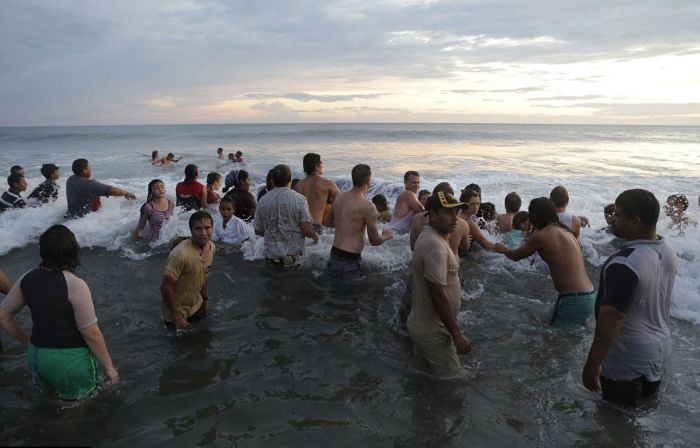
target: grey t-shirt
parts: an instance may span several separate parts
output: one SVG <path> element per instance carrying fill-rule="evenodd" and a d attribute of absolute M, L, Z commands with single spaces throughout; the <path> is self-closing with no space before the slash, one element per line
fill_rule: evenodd
<path fill-rule="evenodd" d="M 305 222 L 312 223 L 307 201 L 305 197 L 287 187 L 275 187 L 260 199 L 255 212 L 254 229 L 264 232 L 264 250 L 266 258 L 280 258 L 289 255 L 298 255 L 303 253 L 305 240 L 300 229 L 300 224 Z"/>
<path fill-rule="evenodd" d="M 637 379 L 642 376 L 648 381 L 658 381 L 661 377 L 664 359 L 671 353 L 671 337 L 669 323 L 671 301 L 678 261 L 674 250 L 663 238 L 658 240 L 634 240 L 623 243 L 619 250 L 606 261 L 601 272 L 599 291 L 596 303 L 596 315 L 602 305 L 611 305 L 626 314 L 618 337 L 602 363 L 602 374 L 607 378 L 620 381 Z"/>
<path fill-rule="evenodd" d="M 71 175 L 66 182 L 66 193 L 68 209 L 67 214 L 68 217 L 80 217 L 88 213 L 93 210 L 93 201 L 100 196 L 109 196 L 112 187 L 91 179 L 75 175 Z"/>

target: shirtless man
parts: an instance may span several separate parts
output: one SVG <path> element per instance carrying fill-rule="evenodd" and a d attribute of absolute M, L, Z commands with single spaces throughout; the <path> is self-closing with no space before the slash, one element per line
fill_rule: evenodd
<path fill-rule="evenodd" d="M 583 325 L 593 310 L 595 302 L 595 292 L 592 284 L 586 273 L 582 252 L 578 242 L 574 235 L 558 221 L 554 203 L 549 198 L 541 197 L 531 201 L 529 206 L 530 222 L 537 230 L 523 245 L 510 251 L 502 244 L 496 244 L 495 251 L 504 254 L 509 258 L 516 261 L 527 257 L 537 252 L 549 266 L 554 286 L 559 293 L 553 317 L 551 322 L 566 325 Z"/>
<path fill-rule="evenodd" d="M 409 232 L 414 215 L 425 210 L 419 201 L 417 195 L 420 185 L 420 174 L 416 171 L 407 171 L 404 176 L 404 180 L 405 190 L 399 195 L 394 209 L 394 213 L 389 225 L 397 234 L 405 234 Z"/>
<path fill-rule="evenodd" d="M 326 223 L 330 226 L 335 226 L 334 240 L 328 267 L 331 274 L 344 280 L 349 280 L 357 278 L 359 273 L 361 253 L 364 247 L 364 235 L 366 231 L 371 246 L 377 246 L 392 238 L 393 232 L 391 228 L 385 227 L 380 235 L 377 228 L 377 209 L 366 197 L 371 179 L 371 168 L 363 163 L 353 167 L 351 174 L 353 186 L 350 190 L 341 193 L 337 196 Z"/>
<path fill-rule="evenodd" d="M 314 230 L 320 235 L 323 233 L 322 228 L 324 209 L 329 201 L 333 202 L 340 191 L 334 182 L 322 177 L 323 171 L 323 163 L 319 154 L 311 153 L 307 153 L 303 159 L 303 167 L 306 177 L 298 182 L 294 190 L 306 197 L 313 222 Z"/>
<path fill-rule="evenodd" d="M 513 230 L 512 222 L 515 215 L 520 209 L 522 202 L 520 196 L 515 192 L 511 192 L 506 195 L 504 202 L 506 213 L 497 215 L 496 222 L 498 232 L 502 234 L 506 234 Z"/>
<path fill-rule="evenodd" d="M 550 198 L 555 206 L 560 223 L 569 228 L 578 239 L 580 236 L 581 227 L 585 227 L 588 223 L 588 219 L 584 217 L 580 217 L 567 212 L 566 211 L 569 201 L 569 197 L 568 192 L 564 186 L 558 186 L 550 191 Z"/>
<path fill-rule="evenodd" d="M 458 219 L 456 229 L 448 235 L 448 243 L 456 258 L 459 259 L 460 255 L 463 256 L 468 252 L 470 245 L 470 231 L 468 223 L 462 219 Z M 416 214 L 412 221 L 410 231 L 410 245 L 412 252 L 414 248 L 416 240 L 422 231 L 428 223 L 428 211 Z M 433 189 L 432 196 L 441 191 L 453 196 L 454 191 L 448 182 L 442 182 Z"/>

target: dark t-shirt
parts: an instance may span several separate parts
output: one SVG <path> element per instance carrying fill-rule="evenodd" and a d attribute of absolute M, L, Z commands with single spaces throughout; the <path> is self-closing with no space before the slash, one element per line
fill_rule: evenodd
<path fill-rule="evenodd" d="M 37 199 L 43 202 L 47 202 L 49 200 L 53 200 L 57 199 L 58 195 L 58 186 L 54 182 L 50 180 L 46 180 L 37 186 L 30 194 L 27 198 L 33 199 Z"/>
<path fill-rule="evenodd" d="M 100 206 L 99 196 L 109 196 L 112 187 L 94 180 L 79 176 L 73 175 L 68 178 L 66 185 L 66 193 L 68 208 L 67 216 L 72 217 L 80 217 L 92 211 L 98 210 Z"/>

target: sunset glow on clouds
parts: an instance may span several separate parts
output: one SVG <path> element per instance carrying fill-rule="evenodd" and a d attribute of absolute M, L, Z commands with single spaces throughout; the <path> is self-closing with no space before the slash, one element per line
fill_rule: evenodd
<path fill-rule="evenodd" d="M 554 2 L 374 1 L 203 2 L 189 1 L 167 2 L 5 1 L 0 19 L 0 125 L 282 122 L 471 122 L 685 124 L 700 125 L 700 10 L 693 1 L 666 3 L 644 0 L 625 2 Z"/>

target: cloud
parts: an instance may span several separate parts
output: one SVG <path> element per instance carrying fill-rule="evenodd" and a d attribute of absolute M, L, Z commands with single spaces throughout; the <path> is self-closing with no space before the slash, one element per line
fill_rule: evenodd
<path fill-rule="evenodd" d="M 262 118 L 271 121 L 284 121 L 292 119 L 293 120 L 299 117 L 300 112 L 278 101 L 274 102 L 269 102 L 257 103 L 249 108 L 253 110 L 263 112 Z"/>
<path fill-rule="evenodd" d="M 317 95 L 300 92 L 295 93 L 280 94 L 258 93 L 245 94 L 245 97 L 251 99 L 277 99 L 281 98 L 290 99 L 302 102 L 314 101 L 325 102 L 338 102 L 353 101 L 356 99 L 375 99 L 389 94 L 386 93 L 366 94 L 331 95 Z"/>
<path fill-rule="evenodd" d="M 529 101 L 537 102 L 538 101 L 574 101 L 591 100 L 596 99 L 607 98 L 600 95 L 560 95 L 562 96 L 538 97 L 534 98 L 530 98 Z"/>
<path fill-rule="evenodd" d="M 487 90 L 467 89 L 463 89 L 451 90 L 450 92 L 454 93 L 467 95 L 480 94 L 492 94 L 494 93 L 499 94 L 503 93 L 512 94 L 520 94 L 541 91 L 545 90 L 545 88 L 540 86 L 531 86 L 527 87 L 508 89 L 495 89 Z"/>
<path fill-rule="evenodd" d="M 572 105 L 573 107 L 588 108 L 595 109 L 597 113 L 614 116 L 641 117 L 667 117 L 671 116 L 680 117 L 700 117 L 700 102 L 696 103 L 580 103 Z"/>

